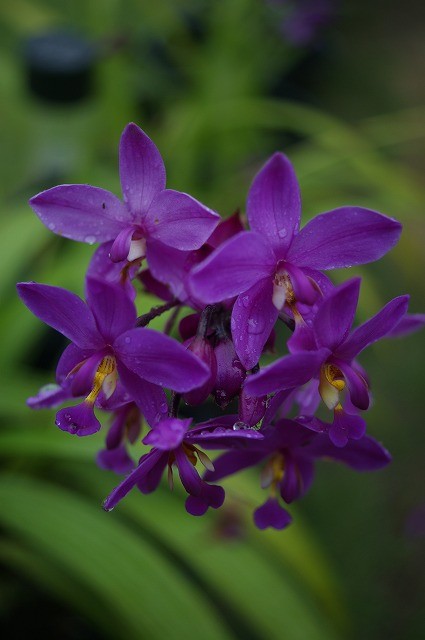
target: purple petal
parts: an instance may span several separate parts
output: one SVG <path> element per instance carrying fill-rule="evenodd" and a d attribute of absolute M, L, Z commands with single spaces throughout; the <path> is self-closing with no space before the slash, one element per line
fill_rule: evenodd
<path fill-rule="evenodd" d="M 125 474 L 131 472 L 135 465 L 134 462 L 127 452 L 125 445 L 120 445 L 114 449 L 104 449 L 98 452 L 96 459 L 96 462 L 99 467 L 103 469 L 112 471 L 118 474 Z"/>
<path fill-rule="evenodd" d="M 261 421 L 265 414 L 268 405 L 267 396 L 254 397 L 247 395 L 245 389 L 241 389 L 239 396 L 239 417 L 240 421 L 249 427 L 252 427 Z"/>
<path fill-rule="evenodd" d="M 180 250 L 192 250 L 197 249 L 203 245 L 217 225 L 220 219 L 219 215 L 187 194 L 172 190 L 166 190 L 159 193 L 152 203 L 145 219 L 145 223 L 148 236 L 168 245 Z"/>
<path fill-rule="evenodd" d="M 175 450 L 182 442 L 190 426 L 192 419 L 180 420 L 176 418 L 164 418 L 143 438 L 143 443 L 165 451 Z"/>
<path fill-rule="evenodd" d="M 283 479 L 281 483 L 281 496 L 288 504 L 301 497 L 306 494 L 312 483 L 314 476 L 314 463 L 310 460 L 301 458 L 297 459 L 288 454 L 285 458 L 285 466 Z"/>
<path fill-rule="evenodd" d="M 267 451 L 243 450 L 234 450 L 225 453 L 214 460 L 214 471 L 207 471 L 204 476 L 206 481 L 216 481 L 238 472 L 249 467 L 257 465 L 260 460 L 265 457 L 268 453 Z"/>
<path fill-rule="evenodd" d="M 409 335 L 418 331 L 424 327 L 425 323 L 425 314 L 406 314 L 389 333 L 385 334 L 387 338 L 403 337 Z"/>
<path fill-rule="evenodd" d="M 92 314 L 84 302 L 77 296 L 71 292 L 61 288 L 37 283 L 19 283 L 17 287 L 19 295 L 27 307 L 41 320 L 64 335 L 82 349 L 97 349 L 104 347 L 104 341 L 98 331 Z"/>
<path fill-rule="evenodd" d="M 265 236 L 273 248 L 278 258 L 284 258 L 294 236 L 298 231 L 301 212 L 301 199 L 299 185 L 292 165 L 282 153 L 275 153 L 256 176 L 249 191 L 247 203 L 247 214 L 251 229 Z"/>
<path fill-rule="evenodd" d="M 205 383 L 210 374 L 208 367 L 174 339 L 153 330 L 144 328 L 138 328 L 126 332 L 117 338 L 114 343 L 114 349 L 126 367 L 142 378 L 160 386 L 169 388 L 179 392 L 189 391 Z"/>
<path fill-rule="evenodd" d="M 329 458 L 343 463 L 358 471 L 368 471 L 380 469 L 391 462 L 391 457 L 389 453 L 382 445 L 372 438 L 368 436 L 364 436 L 358 440 L 350 440 L 344 448 L 335 447 L 329 440 L 327 436 L 318 436 L 309 447 L 309 453 L 314 456 L 326 459 Z"/>
<path fill-rule="evenodd" d="M 255 510 L 254 515 L 254 521 L 256 526 L 261 530 L 263 530 L 270 527 L 279 530 L 281 530 L 288 526 L 292 521 L 291 515 L 282 507 L 278 503 L 277 499 L 273 498 L 269 498 L 264 504 Z"/>
<path fill-rule="evenodd" d="M 355 278 L 345 283 L 334 289 L 332 293 L 326 297 L 320 306 L 313 322 L 314 331 L 316 342 L 319 347 L 328 347 L 332 352 L 344 341 L 350 330 L 354 317 L 358 301 L 361 278 Z"/>
<path fill-rule="evenodd" d="M 406 313 L 408 308 L 409 296 L 405 295 L 396 298 L 392 300 L 386 305 L 374 316 L 354 330 L 348 338 L 336 351 L 336 355 L 346 360 L 351 360 L 364 349 L 371 344 L 388 335 L 395 328 Z"/>
<path fill-rule="evenodd" d="M 351 402 L 356 407 L 361 410 L 367 410 L 370 403 L 370 398 L 368 384 L 361 374 L 348 364 L 341 360 L 334 359 L 334 361 L 337 366 L 342 372 L 347 383 Z"/>
<path fill-rule="evenodd" d="M 153 449 L 153 450 L 141 458 L 138 466 L 131 472 L 129 476 L 114 489 L 104 502 L 103 507 L 106 511 L 112 510 L 120 500 L 122 500 L 128 492 L 152 470 L 156 465 L 161 463 L 164 457 L 168 459 L 168 455 L 158 450 Z"/>
<path fill-rule="evenodd" d="M 205 428 L 205 425 L 200 431 L 198 428 L 190 430 L 185 437 L 185 441 L 194 444 L 198 444 L 207 449 L 239 448 L 251 447 L 252 441 L 262 441 L 264 438 L 263 434 L 256 430 L 249 427 L 243 423 L 237 420 L 237 415 L 233 421 L 233 425 L 227 426 L 217 426 L 214 428 Z M 219 420 L 216 424 L 220 425 Z"/>
<path fill-rule="evenodd" d="M 156 490 L 160 482 L 165 469 L 169 463 L 169 455 L 167 451 L 161 458 L 157 463 L 157 464 L 144 474 L 142 478 L 137 481 L 137 486 L 140 491 L 144 494 L 149 494 Z"/>
<path fill-rule="evenodd" d="M 40 193 L 32 198 L 29 203 L 43 223 L 53 232 L 70 239 L 92 244 L 98 242 L 106 242 L 115 238 L 124 226 L 128 215 L 125 206 L 116 196 L 109 192 L 99 188 L 81 184 L 73 185 L 60 185 Z"/>
<path fill-rule="evenodd" d="M 150 240 L 147 244 L 147 259 L 149 266 L 149 270 L 154 278 L 167 285 L 170 299 L 174 297 L 182 301 L 186 301 L 188 294 L 185 286 L 185 282 L 189 269 L 186 269 L 186 264 L 190 254 L 168 246 L 160 242 Z"/>
<path fill-rule="evenodd" d="M 329 353 L 328 349 L 322 349 L 316 352 L 307 352 L 287 355 L 262 370 L 257 374 L 250 376 L 246 381 L 244 387 L 247 393 L 252 396 L 258 396 L 273 392 L 296 387 L 306 383 L 316 374 Z"/>
<path fill-rule="evenodd" d="M 187 493 L 196 496 L 201 496 L 203 481 L 192 463 L 188 458 L 183 448 L 179 447 L 174 452 L 175 458 L 181 481 Z"/>
<path fill-rule="evenodd" d="M 167 414 L 168 410 L 167 398 L 162 388 L 143 379 L 131 371 L 120 362 L 117 363 L 119 376 L 122 383 L 125 388 L 137 404 L 149 425 L 153 427 Z"/>
<path fill-rule="evenodd" d="M 86 279 L 87 301 L 90 308 L 96 321 L 99 331 L 102 335 L 106 343 L 111 344 L 117 336 L 130 329 L 134 328 L 137 316 L 135 307 L 133 301 L 129 297 L 125 289 L 113 283 L 90 277 Z"/>
<path fill-rule="evenodd" d="M 71 371 L 94 353 L 91 349 L 89 352 L 82 350 L 75 345 L 71 343 L 64 350 L 59 360 L 56 370 L 56 379 L 59 384 L 63 384 L 68 378 Z"/>
<path fill-rule="evenodd" d="M 56 425 L 62 430 L 78 436 L 84 436 L 93 434 L 100 430 L 101 426 L 94 413 L 92 404 L 85 401 L 78 405 L 61 409 L 56 415 Z"/>
<path fill-rule="evenodd" d="M 133 221 L 140 222 L 144 217 L 155 195 L 165 189 L 166 179 L 165 167 L 159 151 L 150 138 L 138 127 L 134 123 L 130 123 L 124 130 L 120 140 L 119 155 L 120 177 L 124 200 L 127 204 Z"/>
<path fill-rule="evenodd" d="M 259 281 L 247 291 L 239 296 L 233 308 L 231 321 L 232 335 L 236 351 L 244 367 L 248 370 L 255 366 L 258 362 L 278 316 L 278 311 L 272 302 L 273 290 L 273 283 L 270 277 Z"/>
<path fill-rule="evenodd" d="M 26 402 L 31 409 L 37 409 L 53 408 L 72 398 L 72 393 L 69 386 L 65 387 L 55 384 L 47 384 L 39 390 L 36 396 L 29 397 Z"/>
<path fill-rule="evenodd" d="M 260 280 L 273 275 L 276 265 L 276 259 L 271 249 L 259 234 L 251 232 L 241 232 L 227 241 L 222 245 L 192 272 L 190 280 L 190 287 L 195 296 L 207 303 L 215 302 L 236 296 L 247 290 Z"/>
<path fill-rule="evenodd" d="M 115 263 L 120 262 L 126 261 L 129 253 L 132 239 L 135 229 L 133 226 L 125 226 L 117 235 L 111 247 L 110 254 L 110 260 Z"/>
<path fill-rule="evenodd" d="M 238 211 L 227 219 L 221 221 L 208 239 L 208 244 L 212 247 L 216 248 L 238 233 L 244 230 L 239 211 Z"/>
<path fill-rule="evenodd" d="M 186 511 L 193 516 L 201 516 L 205 514 L 209 507 L 216 509 L 222 506 L 225 497 L 225 493 L 223 488 L 219 486 L 204 484 L 201 495 L 197 496 L 189 495 L 185 504 Z"/>
<path fill-rule="evenodd" d="M 139 267 L 133 266 L 129 268 L 127 260 L 119 262 L 113 262 L 109 257 L 113 243 L 109 242 L 103 244 L 98 247 L 93 255 L 86 273 L 86 277 L 92 277 L 114 283 L 124 288 L 128 296 L 133 300 L 136 298 L 136 292 L 130 281 L 134 278 Z"/>
<path fill-rule="evenodd" d="M 338 408 L 334 413 L 334 420 L 329 430 L 329 438 L 334 445 L 338 447 L 345 447 L 349 440 L 350 439 L 357 440 L 361 438 L 365 435 L 366 427 L 366 423 L 360 416 L 350 414 Z"/>
<path fill-rule="evenodd" d="M 400 223 L 393 219 L 374 211 L 358 207 L 342 207 L 317 216 L 306 225 L 294 239 L 287 256 L 287 260 L 299 266 L 304 266 L 322 270 L 349 267 L 354 265 L 365 264 L 377 260 L 387 253 L 398 241 L 402 228 Z"/>

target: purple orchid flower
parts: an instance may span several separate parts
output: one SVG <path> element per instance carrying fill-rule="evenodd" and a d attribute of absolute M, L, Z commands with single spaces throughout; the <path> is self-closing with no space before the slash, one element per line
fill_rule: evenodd
<path fill-rule="evenodd" d="M 368 346 L 388 335 L 406 314 L 409 299 L 407 295 L 394 298 L 374 316 L 350 333 L 358 300 L 361 278 L 356 278 L 337 287 L 322 303 L 310 326 L 298 326 L 288 343 L 291 354 L 280 359 L 257 374 L 250 377 L 245 384 L 246 392 L 253 396 L 298 387 L 294 371 L 308 355 L 321 354 L 315 362 L 312 358 L 307 367 L 311 378 L 319 376 L 319 393 L 327 407 L 334 410 L 334 421 L 330 426 L 316 418 L 305 422 L 306 426 L 320 430 L 327 430 L 334 445 L 342 447 L 346 445 L 349 438 L 357 439 L 363 436 L 365 431 L 365 423 L 361 417 L 343 410 L 340 394 L 347 386 L 351 403 L 356 409 L 364 410 L 368 408 L 370 400 L 368 384 L 359 365 L 355 361 L 356 356 Z"/>
<path fill-rule="evenodd" d="M 165 393 L 161 387 L 167 387 L 179 392 L 185 392 L 203 384 L 209 375 L 207 367 L 175 340 L 150 329 L 136 327 L 136 309 L 124 289 L 113 284 L 92 278 L 87 278 L 87 304 L 74 294 L 64 289 L 37 283 L 18 283 L 18 292 L 24 303 L 36 316 L 71 340 L 72 344 L 66 348 L 60 360 L 57 373 L 59 381 L 72 374 L 72 396 L 88 395 L 82 404 L 60 410 L 56 418 L 56 424 L 63 430 L 80 435 L 88 435 L 99 430 L 100 424 L 94 413 L 95 401 L 102 391 L 107 399 L 115 392 L 118 378 L 129 395 L 127 401 L 132 398 L 136 400 L 149 424 L 154 425 L 168 410 Z"/>
<path fill-rule="evenodd" d="M 268 488 L 270 493 L 264 504 L 254 511 L 254 522 L 259 529 L 271 528 L 282 529 L 289 525 L 292 519 L 289 513 L 279 504 L 279 496 L 288 504 L 302 497 L 309 489 L 313 481 L 315 461 L 319 459 L 332 459 L 345 464 L 358 471 L 367 471 L 379 469 L 387 465 L 391 459 L 389 453 L 377 442 L 367 435 L 356 441 L 351 441 L 343 450 L 332 444 L 326 436 L 311 431 L 293 420 L 283 419 L 274 425 L 268 424 L 259 431 L 265 438 L 254 442 L 245 450 L 228 451 L 217 458 L 214 462 L 214 471 L 207 470 L 204 480 L 215 482 L 235 473 L 265 461 L 266 462 L 261 474 L 261 484 L 263 488 Z"/>
<path fill-rule="evenodd" d="M 207 239 L 219 221 L 218 215 L 187 194 L 165 188 L 166 178 L 164 163 L 156 146 L 144 132 L 131 122 L 124 130 L 120 142 L 119 156 L 120 174 L 124 202 L 108 191 L 100 188 L 81 184 L 61 185 L 40 193 L 30 200 L 30 204 L 43 223 L 52 231 L 67 238 L 91 244 L 98 242 L 104 243 L 113 240 L 110 254 L 113 261 L 127 260 L 132 261 L 145 257 L 147 251 L 154 255 L 166 245 L 181 250 L 191 250 L 199 248 Z"/>
<path fill-rule="evenodd" d="M 342 207 L 317 216 L 299 232 L 301 208 L 300 190 L 292 165 L 282 153 L 275 153 L 257 175 L 250 189 L 247 202 L 247 213 L 251 231 L 244 231 L 229 239 L 191 273 L 191 287 L 193 294 L 207 304 L 238 296 L 232 312 L 232 332 L 236 350 L 246 369 L 250 369 L 257 363 L 280 311 L 284 308 L 296 318 L 300 318 L 299 303 L 311 305 L 316 301 L 320 291 L 325 294 L 330 289 L 328 280 L 320 271 L 368 263 L 379 259 L 397 243 L 401 232 L 400 222 L 379 213 L 360 207 Z"/>
<path fill-rule="evenodd" d="M 118 474 L 122 474 L 129 473 L 135 466 L 134 462 L 127 451 L 126 444 L 127 441 L 132 444 L 136 442 L 140 434 L 142 418 L 139 410 L 137 406 L 133 401 L 117 408 L 114 412 L 114 418 L 108 432 L 106 439 L 106 448 L 99 451 L 96 458 L 97 464 L 101 468 L 113 471 Z"/>
<path fill-rule="evenodd" d="M 227 448 L 231 446 L 242 446 L 253 440 L 262 439 L 262 435 L 253 430 L 234 431 L 231 426 L 234 421 L 234 416 L 227 416 L 200 424 L 189 430 L 192 419 L 163 418 L 142 441 L 148 445 L 153 445 L 152 449 L 140 459 L 138 467 L 109 495 L 104 504 L 105 510 L 110 511 L 136 485 L 142 493 L 150 493 L 156 489 L 164 471 L 168 466 L 168 478 L 171 489 L 173 485 L 173 466 L 176 465 L 182 483 L 189 496 L 186 501 L 186 510 L 191 514 L 197 516 L 203 515 L 210 507 L 217 509 L 223 504 L 225 494 L 222 487 L 211 485 L 201 479 L 195 467 L 198 461 L 208 469 L 215 469 L 209 457 L 196 445 L 212 448 Z"/>

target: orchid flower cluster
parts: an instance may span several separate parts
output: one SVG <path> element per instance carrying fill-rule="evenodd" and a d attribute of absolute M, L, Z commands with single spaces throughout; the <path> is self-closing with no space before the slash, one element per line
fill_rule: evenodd
<path fill-rule="evenodd" d="M 171 488 L 176 470 L 187 493 L 186 510 L 197 517 L 224 504 L 225 492 L 216 482 L 247 467 L 259 467 L 261 486 L 267 491 L 265 502 L 253 512 L 257 527 L 286 528 L 292 518 L 281 502 L 290 503 L 304 495 L 312 483 L 316 459 L 334 459 L 360 471 L 379 469 L 391 461 L 388 452 L 367 433 L 363 416 L 370 403 L 369 380 L 357 357 L 367 346 L 382 338 L 407 333 L 424 324 L 424 315 L 407 315 L 408 296 L 397 297 L 361 326 L 351 329 L 358 301 L 360 277 L 335 287 L 323 271 L 368 263 L 379 259 L 397 243 L 402 228 L 398 221 L 362 207 L 344 207 L 319 215 L 300 230 L 301 197 L 293 166 L 282 153 L 275 153 L 255 177 L 248 195 L 246 212 L 250 230 L 238 212 L 226 220 L 189 195 L 166 188 L 165 166 L 157 147 L 136 124 L 127 125 L 120 140 L 119 163 L 123 200 L 103 189 L 87 185 L 61 185 L 38 194 L 29 202 L 41 221 L 55 234 L 90 244 L 98 243 L 85 277 L 85 301 L 66 289 L 33 282 L 17 284 L 22 301 L 37 317 L 71 341 L 60 358 L 56 372 L 56 384 L 46 386 L 27 402 L 33 409 L 59 407 L 55 425 L 72 435 L 87 436 L 101 430 L 99 415 L 110 414 L 110 424 L 105 445 L 96 458 L 99 466 L 127 476 L 105 500 L 104 509 L 111 510 L 135 485 L 143 494 L 156 490 L 166 470 Z M 161 303 L 138 317 L 136 309 L 136 296 L 156 295 Z M 211 411 L 213 398 L 222 414 L 195 424 L 191 408 L 204 404 L 203 415 Z M 135 464 L 129 447 L 139 440 L 144 429 L 143 444 L 151 448 Z M 288 353 L 260 369 L 262 353 L 276 351 Z M 160 314 L 169 314 L 163 333 L 147 327 Z M 169 336 L 180 313 L 179 340 Z M 283 329 L 287 344 L 275 344 Z M 320 405 L 327 407 L 325 419 L 317 414 Z M 221 450 L 212 461 L 207 450 Z"/>

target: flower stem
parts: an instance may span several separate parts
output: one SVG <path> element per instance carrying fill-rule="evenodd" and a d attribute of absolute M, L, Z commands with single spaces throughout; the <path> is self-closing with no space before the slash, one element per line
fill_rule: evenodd
<path fill-rule="evenodd" d="M 144 327 L 148 325 L 154 318 L 158 317 L 167 311 L 181 304 L 179 300 L 175 299 L 163 305 L 153 307 L 150 311 L 138 317 L 136 321 L 136 327 Z"/>

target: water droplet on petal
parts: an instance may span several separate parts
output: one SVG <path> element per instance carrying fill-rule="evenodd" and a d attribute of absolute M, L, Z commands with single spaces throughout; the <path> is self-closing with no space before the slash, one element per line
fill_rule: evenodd
<path fill-rule="evenodd" d="M 250 301 L 249 296 L 243 296 L 242 299 L 242 305 L 246 308 L 248 308 L 249 304 Z"/>
<path fill-rule="evenodd" d="M 282 239 L 286 237 L 287 235 L 287 229 L 285 228 L 280 228 L 282 229 L 278 230 L 278 236 Z"/>
<path fill-rule="evenodd" d="M 232 428 L 235 431 L 247 429 L 250 428 L 245 423 L 241 421 L 238 421 L 234 423 Z"/>
<path fill-rule="evenodd" d="M 48 223 L 48 228 L 53 231 L 55 230 L 55 225 L 54 223 L 50 223 L 49 225 Z"/>
<path fill-rule="evenodd" d="M 96 241 L 96 237 L 93 235 L 87 235 L 84 240 L 87 244 L 91 245 L 95 243 Z"/>
<path fill-rule="evenodd" d="M 130 344 L 131 342 L 131 338 L 127 336 L 128 337 L 125 337 L 124 341 L 126 344 Z"/>

